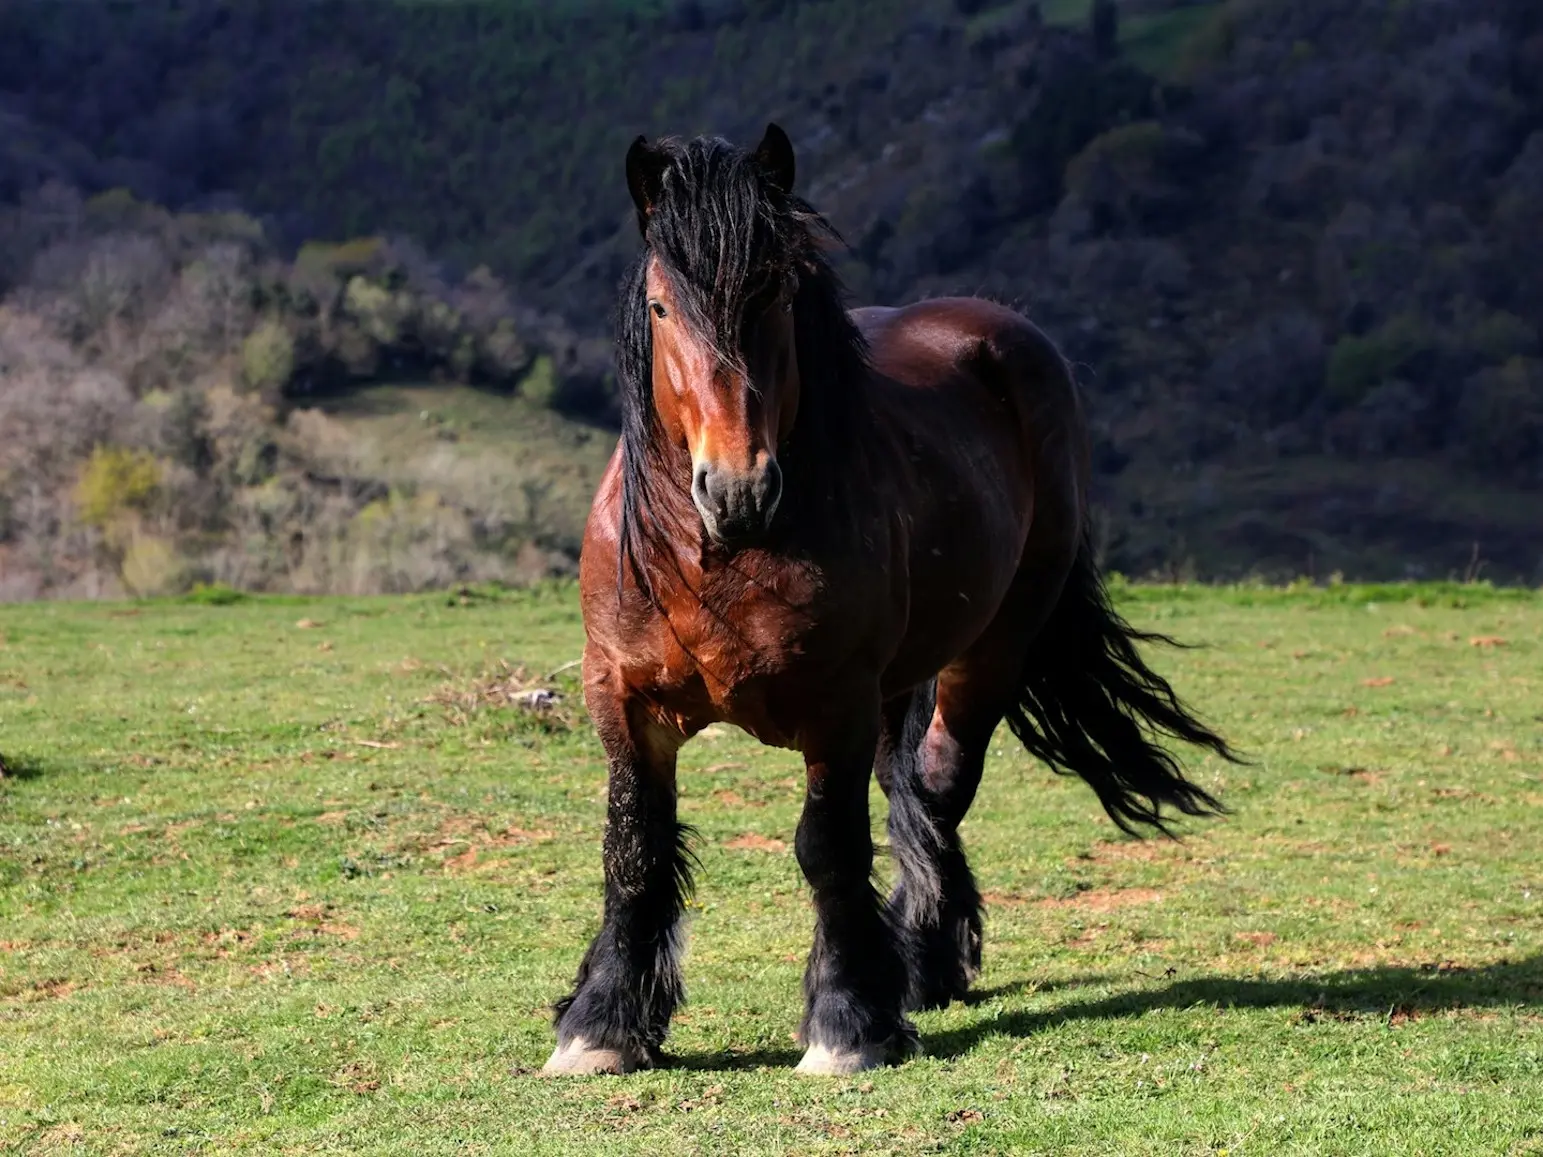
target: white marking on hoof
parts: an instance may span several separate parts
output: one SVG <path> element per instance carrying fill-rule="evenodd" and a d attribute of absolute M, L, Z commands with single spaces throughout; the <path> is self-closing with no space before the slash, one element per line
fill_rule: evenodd
<path fill-rule="evenodd" d="M 576 1037 L 564 1045 L 559 1044 L 541 1071 L 546 1075 L 569 1075 L 624 1074 L 652 1066 L 649 1056 L 640 1051 L 593 1047 L 582 1037 Z"/>
<path fill-rule="evenodd" d="M 820 1044 L 816 1044 L 809 1047 L 794 1070 L 801 1073 L 828 1076 L 846 1075 L 883 1066 L 889 1062 L 888 1050 L 880 1046 L 869 1046 L 860 1049 L 834 1050 Z"/>

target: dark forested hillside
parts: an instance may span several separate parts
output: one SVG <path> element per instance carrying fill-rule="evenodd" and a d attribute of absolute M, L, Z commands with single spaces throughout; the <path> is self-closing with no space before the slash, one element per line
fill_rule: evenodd
<path fill-rule="evenodd" d="M 1047 328 L 1079 366 L 1095 421 L 1104 549 L 1112 565 L 1135 572 L 1445 574 L 1482 563 L 1496 576 L 1543 580 L 1543 5 L 1531 0 L 1125 0 L 690 0 L 540 4 L 532 0 L 139 0 L 16 0 L 0 9 L 0 286 L 10 311 L 38 315 L 70 265 L 56 221 L 64 190 L 87 199 L 119 188 L 181 214 L 242 210 L 261 231 L 253 268 L 298 262 L 303 243 L 394 236 L 391 262 L 375 251 L 369 285 L 392 294 L 411 286 L 418 322 L 387 325 L 340 268 L 321 324 L 268 274 L 243 281 L 243 335 L 276 325 L 291 349 L 270 399 L 275 423 L 329 380 L 367 384 L 385 373 L 452 367 L 464 379 L 526 373 L 531 357 L 498 360 L 490 292 L 556 383 L 543 396 L 604 421 L 604 329 L 616 278 L 636 244 L 619 165 L 632 135 L 709 131 L 743 139 L 778 119 L 799 146 L 802 187 L 853 245 L 843 270 L 857 299 L 895 301 L 948 292 L 986 292 L 1017 304 Z M 470 295 L 481 303 L 471 355 L 421 319 Z M 199 375 L 141 366 L 127 396 L 192 389 Z M 15 476 L 0 463 L 0 550 L 19 533 Z M 123 374 L 80 338 L 51 331 L 89 365 Z M 372 334 L 378 356 L 347 352 L 354 333 Z M 86 234 L 124 238 L 96 209 Z"/>

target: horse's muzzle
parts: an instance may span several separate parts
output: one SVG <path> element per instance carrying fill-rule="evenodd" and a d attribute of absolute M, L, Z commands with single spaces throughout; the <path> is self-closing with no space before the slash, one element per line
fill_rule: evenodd
<path fill-rule="evenodd" d="M 698 463 L 693 471 L 692 496 L 709 536 L 716 541 L 725 544 L 739 544 L 763 534 L 771 523 L 782 494 L 782 473 L 775 459 L 767 456 L 758 468 L 742 472 L 717 468 L 707 463 Z"/>

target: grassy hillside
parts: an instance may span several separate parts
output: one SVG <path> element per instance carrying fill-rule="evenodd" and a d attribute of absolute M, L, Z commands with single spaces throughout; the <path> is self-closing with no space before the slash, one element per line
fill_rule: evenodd
<path fill-rule="evenodd" d="M 590 500 L 615 434 L 563 414 L 605 407 L 607 343 L 577 338 L 559 322 L 519 307 L 485 266 L 455 280 L 413 246 L 370 238 L 339 246 L 308 245 L 289 263 L 278 256 L 255 221 L 240 214 L 175 214 L 116 193 L 84 201 L 61 192 L 51 215 L 0 209 L 0 224 L 31 221 L 32 279 L 0 308 L 0 419 L 9 436 L 0 445 L 0 600 L 56 595 L 165 594 L 216 581 L 252 590 L 370 593 L 442 587 L 457 581 L 523 581 L 573 571 Z"/>
<path fill-rule="evenodd" d="M 0 606 L 0 1148 L 22 1152 L 739 1153 L 1312 1154 L 1514 1155 L 1535 1152 L 1543 1113 L 1543 882 L 1538 875 L 1543 758 L 1536 718 L 1543 658 L 1543 600 L 1481 588 L 1120 588 L 1120 606 L 1135 622 L 1207 647 L 1152 656 L 1194 703 L 1257 761 L 1246 769 L 1200 761 L 1193 772 L 1235 809 L 1228 820 L 1188 825 L 1183 843 L 1121 839 L 1083 786 L 1049 775 L 1002 734 L 965 832 L 988 903 L 985 970 L 974 1002 L 918 1018 L 926 1054 L 904 1067 L 826 1083 L 790 1072 L 810 909 L 790 850 L 801 777 L 794 759 L 715 728 L 682 756 L 683 813 L 700 831 L 701 876 L 686 966 L 691 1002 L 674 1021 L 671 1068 L 627 1078 L 550 1082 L 533 1075 L 551 1046 L 548 1003 L 562 993 L 598 916 L 604 763 L 576 700 L 580 626 L 573 589 L 558 584 L 524 594 Z M 525 685 L 556 687 L 566 698 L 554 713 L 532 717 L 508 702 Z"/>
<path fill-rule="evenodd" d="M 589 506 L 616 441 L 614 433 L 562 417 L 548 408 L 519 397 L 510 398 L 465 387 L 423 383 L 363 389 L 324 403 L 320 409 L 341 426 L 355 446 L 358 474 L 402 492 L 431 490 L 450 506 L 486 517 L 498 517 L 502 506 L 514 504 L 510 520 L 523 538 L 538 539 L 548 549 L 576 556 Z"/>

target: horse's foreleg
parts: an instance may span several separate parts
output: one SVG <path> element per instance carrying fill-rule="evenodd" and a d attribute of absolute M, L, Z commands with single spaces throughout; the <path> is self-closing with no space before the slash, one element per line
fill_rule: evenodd
<path fill-rule="evenodd" d="M 1026 557 L 993 622 L 967 652 L 939 674 L 933 687 L 914 691 L 904 715 L 899 701 L 888 725 L 896 737 L 889 745 L 890 838 L 901 872 L 890 906 L 908 937 L 912 970 L 908 1008 L 935 1008 L 965 997 L 981 966 L 982 903 L 958 832 L 978 789 L 993 734 L 1019 694 L 1025 655 L 1053 606 L 1065 577 L 1065 554 L 1056 550 L 1057 524 L 1048 522 L 1034 533 L 1050 536 L 1049 545 Z"/>
<path fill-rule="evenodd" d="M 589 685 L 585 698 L 607 753 L 609 766 L 607 823 L 603 843 L 605 890 L 603 925 L 580 963 L 573 992 L 556 1005 L 558 1046 L 544 1068 L 549 1073 L 625 1072 L 656 1065 L 671 1016 L 685 995 L 678 963 L 680 919 L 690 886 L 685 830 L 676 820 L 675 758 L 683 737 L 658 725 L 601 682 Z"/>
<path fill-rule="evenodd" d="M 815 936 L 805 975 L 806 1010 L 798 1037 L 806 1049 L 798 1071 L 823 1074 L 844 1074 L 900 1060 L 917 1050 L 916 1033 L 901 1011 L 908 980 L 898 941 L 871 881 L 873 850 L 869 827 L 867 789 L 878 740 L 878 706 L 857 725 L 849 717 L 842 727 L 806 738 L 807 795 L 796 838 L 797 859 L 812 889 L 816 916 Z"/>

